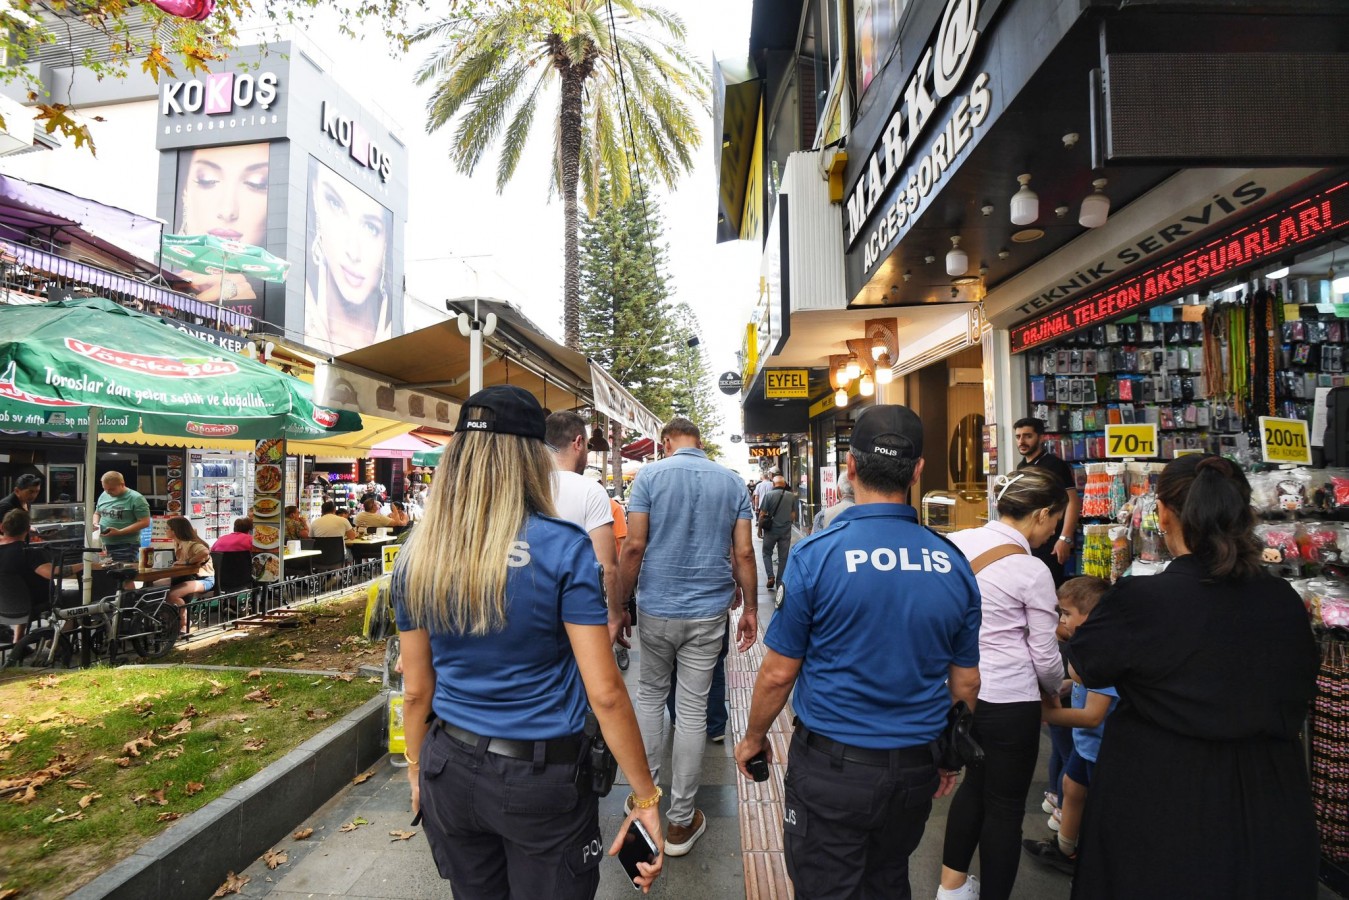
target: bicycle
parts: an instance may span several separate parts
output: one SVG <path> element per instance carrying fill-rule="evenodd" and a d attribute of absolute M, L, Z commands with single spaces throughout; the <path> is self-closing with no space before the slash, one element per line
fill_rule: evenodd
<path fill-rule="evenodd" d="M 59 661 L 67 668 L 78 652 L 82 667 L 105 654 L 110 665 L 117 665 L 128 649 L 142 659 L 158 659 L 168 654 L 175 644 L 181 625 L 180 610 L 167 601 L 168 588 L 128 589 L 120 582 L 115 594 L 89 604 L 64 608 L 60 606 L 60 581 L 65 569 L 64 550 L 56 550 L 51 610 L 46 617 L 46 624 L 33 627 L 13 645 L 9 655 L 9 666 L 28 656 L 28 665 L 41 668 L 54 666 Z M 110 569 L 114 576 L 122 570 Z"/>

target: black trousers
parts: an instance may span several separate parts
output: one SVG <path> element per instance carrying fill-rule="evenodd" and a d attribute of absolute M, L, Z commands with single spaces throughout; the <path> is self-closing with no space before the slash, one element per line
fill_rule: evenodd
<path fill-rule="evenodd" d="M 976 847 L 980 855 L 980 900 L 1005 900 L 1010 896 L 1020 862 L 1022 827 L 1027 793 L 1033 778 L 1039 750 L 1041 705 L 1036 701 L 995 704 L 979 700 L 975 708 L 972 734 L 985 752 L 984 762 L 967 768 L 963 782 L 956 791 L 949 810 L 943 852 L 943 865 L 960 872 L 968 872 Z"/>
<path fill-rule="evenodd" d="M 909 857 L 920 843 L 939 781 L 938 771 L 932 763 L 911 767 L 867 765 L 843 759 L 807 745 L 802 731 L 793 736 L 785 781 L 784 836 L 786 865 L 798 899 L 829 898 L 836 900 L 908 900 L 911 896 L 908 877 Z"/>
<path fill-rule="evenodd" d="M 474 900 L 495 900 L 549 898 L 556 900 L 589 900 L 595 896 L 600 878 L 599 865 L 607 850 L 600 837 L 596 797 L 587 778 L 577 785 L 577 764 L 550 764 L 536 767 L 534 763 L 501 756 L 459 742 L 436 726 L 429 732 L 421 751 L 420 800 L 426 836 L 441 877 L 449 880 L 454 896 Z"/>

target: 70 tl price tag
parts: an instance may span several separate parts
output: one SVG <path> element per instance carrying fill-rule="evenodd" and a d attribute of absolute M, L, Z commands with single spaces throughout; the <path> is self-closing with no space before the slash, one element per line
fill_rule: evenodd
<path fill-rule="evenodd" d="M 1264 461 L 1274 463 L 1311 464 L 1310 446 L 1308 432 L 1308 423 L 1304 420 L 1261 416 L 1259 420 Z"/>
<path fill-rule="evenodd" d="M 1155 458 L 1158 454 L 1158 425 L 1151 424 L 1108 424 L 1105 429 L 1106 443 L 1106 457 L 1111 458 Z"/>

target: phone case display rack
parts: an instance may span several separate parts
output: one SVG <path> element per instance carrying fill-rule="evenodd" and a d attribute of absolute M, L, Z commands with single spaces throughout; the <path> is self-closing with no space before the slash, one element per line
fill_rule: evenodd
<path fill-rule="evenodd" d="M 339 511 L 346 508 L 354 511 L 358 506 L 358 502 L 364 490 L 363 485 L 352 482 L 333 482 L 330 487 L 332 498 L 336 504 Z"/>
<path fill-rule="evenodd" d="M 195 528 L 208 545 L 223 535 L 232 531 L 234 519 L 246 515 L 253 491 L 253 468 L 249 453 L 213 453 L 191 452 L 187 469 L 189 494 L 186 501 L 187 512 Z"/>

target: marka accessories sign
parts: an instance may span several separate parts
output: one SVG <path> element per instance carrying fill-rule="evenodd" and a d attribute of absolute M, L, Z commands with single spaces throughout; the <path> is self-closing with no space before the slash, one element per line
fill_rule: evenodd
<path fill-rule="evenodd" d="M 1117 283 L 1104 290 L 1065 305 L 1044 316 L 1010 331 L 1012 352 L 1019 352 L 1089 326 L 1099 324 L 1192 290 L 1209 281 L 1236 273 L 1302 246 L 1328 238 L 1334 232 L 1349 225 L 1349 182 L 1344 182 L 1200 246 L 1183 255 Z"/>

